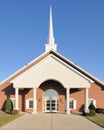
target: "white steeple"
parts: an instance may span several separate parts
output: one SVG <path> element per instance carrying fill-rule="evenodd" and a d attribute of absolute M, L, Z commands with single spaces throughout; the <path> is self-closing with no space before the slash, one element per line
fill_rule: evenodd
<path fill-rule="evenodd" d="M 50 44 L 54 44 L 54 37 L 53 32 L 53 28 L 52 15 L 52 9 L 50 5 L 50 19 L 49 28 L 49 32 L 48 43 Z"/>
<path fill-rule="evenodd" d="M 53 27 L 52 16 L 52 9 L 50 5 L 50 16 L 49 25 L 49 29 L 48 42 L 49 43 L 45 44 L 45 50 L 46 52 L 50 50 L 54 50 L 57 51 L 57 45 L 55 43 L 53 31 Z"/>

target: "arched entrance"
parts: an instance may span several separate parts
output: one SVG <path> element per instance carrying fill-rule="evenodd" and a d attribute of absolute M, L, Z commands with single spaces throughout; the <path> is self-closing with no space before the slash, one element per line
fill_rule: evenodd
<path fill-rule="evenodd" d="M 58 106 L 59 96 L 56 90 L 52 89 L 49 89 L 45 91 L 43 95 L 43 105 L 44 109 L 43 107 L 44 111 L 45 112 L 58 112 Z"/>
<path fill-rule="evenodd" d="M 48 80 L 44 82 L 39 86 L 39 88 L 37 90 L 37 111 L 40 112 L 65 112 L 65 104 L 66 98 L 65 100 L 66 91 L 64 87 L 57 81 L 53 80 Z"/>

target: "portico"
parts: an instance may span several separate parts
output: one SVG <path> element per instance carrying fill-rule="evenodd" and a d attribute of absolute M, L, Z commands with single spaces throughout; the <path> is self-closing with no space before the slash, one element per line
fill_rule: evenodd
<path fill-rule="evenodd" d="M 64 112 L 68 114 L 70 114 L 70 99 L 72 98 L 70 94 L 70 89 L 74 89 L 72 88 L 64 88 L 63 86 L 61 87 L 57 85 L 58 83 L 59 85 L 61 84 L 55 81 L 57 83 L 54 83 L 54 81 L 51 81 L 50 87 L 49 85 L 49 87 L 45 86 L 46 88 L 44 89 L 42 85 L 42 88 L 40 84 L 40 88 L 32 88 L 32 98 L 33 104 L 32 113 L 35 114 L 38 112 Z M 84 108 L 85 112 L 88 112 L 88 89 L 90 88 L 83 88 L 84 90 L 84 106 L 85 106 Z M 15 108 L 16 110 L 20 110 L 19 105 L 19 89 L 21 88 L 15 88 Z M 58 95 L 57 96 L 53 94 L 53 96 L 48 96 L 48 95 L 43 97 L 43 95 L 47 92 L 45 91 L 50 91 L 48 90 L 53 90 L 57 92 Z M 44 90 L 43 93 L 42 92 L 41 94 L 39 89 L 43 89 Z M 41 108 L 39 108 L 38 109 L 40 101 L 41 103 Z M 55 88 L 54 84 L 55 84 L 58 86 L 55 87 L 59 87 L 61 88 Z M 46 83 L 48 82 L 50 83 L 49 81 L 46 81 Z M 63 93 L 60 91 L 64 91 Z M 40 97 L 38 96 L 36 95 L 40 95 Z M 76 100 L 76 104 L 77 106 L 77 102 Z M 53 82 L 53 86 L 52 84 L 51 86 L 52 83 Z M 22 91 L 24 91 L 23 89 Z"/>

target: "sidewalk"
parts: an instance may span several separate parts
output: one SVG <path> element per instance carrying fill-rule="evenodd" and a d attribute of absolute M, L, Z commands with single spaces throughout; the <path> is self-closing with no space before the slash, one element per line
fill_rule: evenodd
<path fill-rule="evenodd" d="M 35 115 L 29 114 L 25 114 L 27 115 L 22 116 L 10 123 L 0 128 L 0 130 L 104 130 L 104 128 L 102 128 L 91 122 L 83 117 L 79 115 L 74 115 L 58 114 L 50 114 L 40 113 Z"/>

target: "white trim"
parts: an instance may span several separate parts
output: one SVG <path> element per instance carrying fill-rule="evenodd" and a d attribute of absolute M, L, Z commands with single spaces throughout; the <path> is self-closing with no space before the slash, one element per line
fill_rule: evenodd
<path fill-rule="evenodd" d="M 29 109 L 29 101 L 30 100 L 26 99 L 26 109 Z"/>
<path fill-rule="evenodd" d="M 16 99 L 14 98 L 10 98 L 13 104 L 13 110 L 16 106 Z"/>
<path fill-rule="evenodd" d="M 34 100 L 32 99 L 34 98 L 28 98 L 30 99 L 26 99 L 26 109 L 34 109 L 29 107 L 29 102 Z"/>
<path fill-rule="evenodd" d="M 33 88 L 33 113 L 36 113 L 37 111 L 37 106 L 36 93 L 36 88 Z"/>
<path fill-rule="evenodd" d="M 19 88 L 15 88 L 15 98 L 16 102 L 15 109 L 18 110 L 19 108 Z"/>
<path fill-rule="evenodd" d="M 41 105 L 45 108 L 43 108 L 43 112 L 58 112 L 58 98 L 56 97 L 51 97 L 53 98 L 48 97 L 44 97 L 43 100 L 43 105 Z M 55 102 L 55 107 L 54 105 L 55 109 L 54 111 L 52 108 L 52 104 L 51 106 L 53 99 Z M 47 101 L 49 101 L 49 106 L 50 104 L 49 108 L 51 109 L 47 110 Z"/>
<path fill-rule="evenodd" d="M 85 88 L 84 91 L 84 99 L 85 111 L 87 113 L 89 112 L 88 105 L 89 107 L 88 103 L 88 98 L 89 100 L 88 96 L 89 98 L 89 92 L 88 94 L 89 89 L 87 88 Z"/>
<path fill-rule="evenodd" d="M 66 88 L 66 113 L 69 114 L 70 114 L 70 109 L 69 105 L 70 99 L 70 88 Z"/>
<path fill-rule="evenodd" d="M 71 110 L 75 110 L 76 108 L 76 99 L 72 98 L 70 98 L 69 107 L 70 107 L 70 102 L 73 101 L 73 108 L 70 108 Z"/>

